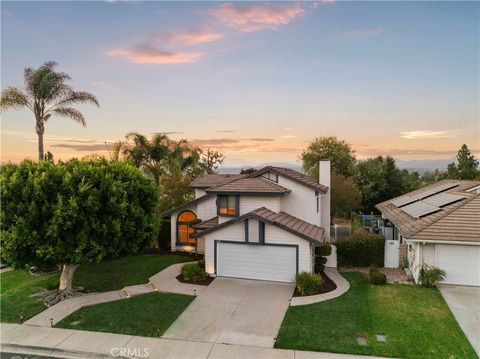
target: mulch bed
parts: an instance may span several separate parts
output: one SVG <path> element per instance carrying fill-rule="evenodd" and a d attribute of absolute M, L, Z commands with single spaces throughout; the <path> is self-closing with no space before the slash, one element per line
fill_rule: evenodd
<path fill-rule="evenodd" d="M 176 277 L 176 278 L 179 282 L 191 284 L 207 286 L 216 278 L 209 276 L 206 277 L 206 278 L 199 281 L 195 281 L 189 280 L 184 279 L 182 274 L 181 274 Z"/>
<path fill-rule="evenodd" d="M 313 294 L 314 295 L 326 293 L 330 292 L 336 289 L 337 287 L 335 283 L 324 273 L 320 273 L 320 274 L 324 280 L 323 284 L 319 291 Z M 302 296 L 296 287 L 294 292 L 293 297 L 302 297 Z"/>

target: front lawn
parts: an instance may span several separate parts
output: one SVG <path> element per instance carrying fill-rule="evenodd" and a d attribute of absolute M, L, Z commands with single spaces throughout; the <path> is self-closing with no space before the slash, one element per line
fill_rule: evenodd
<path fill-rule="evenodd" d="M 393 284 L 374 286 L 360 273 L 344 273 L 345 278 L 350 282 L 351 288 L 347 293 L 336 299 L 310 305 L 289 307 L 276 341 L 276 348 L 356 354 L 409 358 L 477 358 L 476 354 L 457 323 L 438 290 L 409 285 Z M 368 339 L 368 346 L 359 346 L 356 339 L 357 335 L 366 335 Z M 377 342 L 374 334 L 385 334 L 388 342 Z"/>
<path fill-rule="evenodd" d="M 84 287 L 86 291 L 91 291 L 101 292 L 120 289 L 128 285 L 142 284 L 147 283 L 149 277 L 173 264 L 186 262 L 191 260 L 187 257 L 174 255 L 148 255 L 144 256 L 132 256 L 101 262 L 97 264 L 84 264 L 78 268 L 74 276 L 74 285 Z M 48 276 L 33 276 L 23 269 L 0 273 L 1 284 L 0 299 L 1 321 L 20 323 L 47 309 L 36 297 L 30 295 L 42 290 L 58 288 L 59 272 Z"/>
<path fill-rule="evenodd" d="M 169 293 L 149 293 L 117 301 L 99 304 L 83 308 L 67 317 L 55 325 L 57 327 L 82 330 L 97 331 L 142 336 L 157 337 L 161 336 L 193 300 L 193 296 Z"/>

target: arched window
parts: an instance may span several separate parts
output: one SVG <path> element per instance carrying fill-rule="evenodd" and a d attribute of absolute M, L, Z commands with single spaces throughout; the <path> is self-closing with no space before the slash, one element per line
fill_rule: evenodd
<path fill-rule="evenodd" d="M 198 218 L 193 212 L 187 210 L 180 213 L 177 218 L 177 242 L 183 244 L 195 244 L 195 239 L 190 237 L 191 234 L 195 233 L 195 231 L 192 227 L 193 222 Z"/>

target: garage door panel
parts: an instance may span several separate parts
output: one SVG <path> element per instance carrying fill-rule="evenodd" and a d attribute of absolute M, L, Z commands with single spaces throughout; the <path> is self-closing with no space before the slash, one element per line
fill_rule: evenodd
<path fill-rule="evenodd" d="M 222 242 L 217 244 L 217 275 L 221 276 L 264 280 L 277 281 L 293 282 L 295 277 L 297 265 L 297 261 L 296 248 L 288 246 L 254 245 L 228 243 Z"/>
<path fill-rule="evenodd" d="M 436 248 L 437 252 L 437 258 L 436 263 L 438 268 L 445 270 L 446 276 L 444 283 L 470 285 L 480 286 L 480 247 L 476 246 L 444 245 L 437 244 Z"/>

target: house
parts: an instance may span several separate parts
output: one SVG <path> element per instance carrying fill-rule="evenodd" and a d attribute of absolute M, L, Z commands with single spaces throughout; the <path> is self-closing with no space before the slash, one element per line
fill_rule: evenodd
<path fill-rule="evenodd" d="M 386 226 L 390 227 L 391 238 L 394 242 L 406 244 L 408 266 L 413 275 L 415 282 L 419 281 L 420 271 L 423 265 L 434 266 L 446 271 L 446 277 L 443 283 L 465 285 L 480 286 L 480 181 L 468 181 L 444 180 L 439 182 L 385 202 L 381 203 L 376 206 L 386 221 Z"/>
<path fill-rule="evenodd" d="M 171 251 L 195 251 L 204 255 L 206 271 L 212 276 L 221 276 L 276 281 L 293 282 L 298 272 L 314 272 L 314 247 L 320 245 L 329 240 L 330 216 L 330 161 L 320 161 L 320 183 L 314 179 L 291 169 L 268 166 L 248 175 L 239 175 L 205 174 L 195 179 L 190 186 L 195 189 L 195 199 L 165 213 L 171 219 Z"/>

